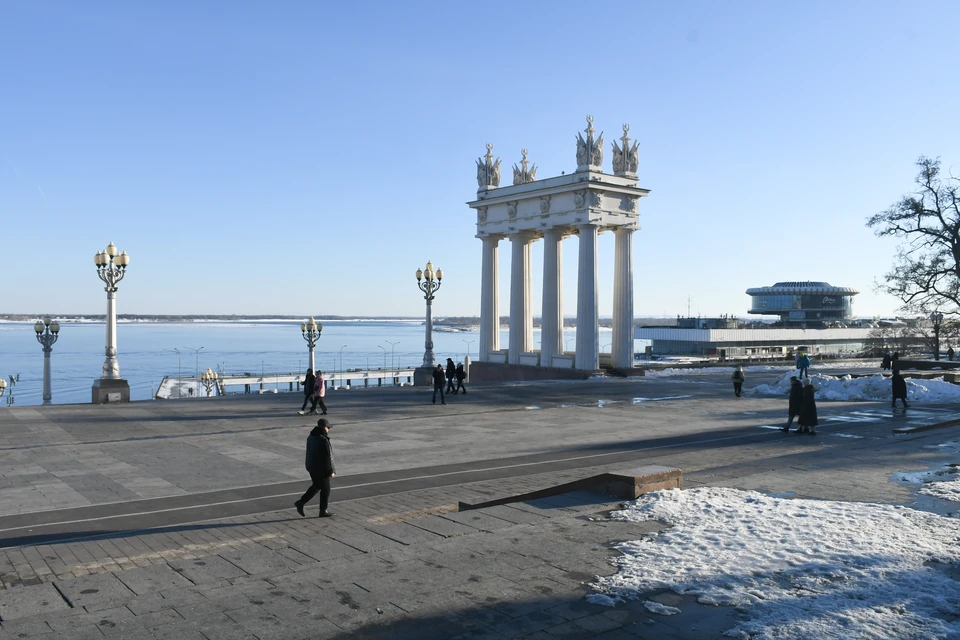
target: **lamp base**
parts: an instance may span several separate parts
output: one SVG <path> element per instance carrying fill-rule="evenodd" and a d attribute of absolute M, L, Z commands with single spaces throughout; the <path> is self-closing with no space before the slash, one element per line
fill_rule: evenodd
<path fill-rule="evenodd" d="M 115 379 L 101 378 L 95 380 L 92 389 L 92 403 L 97 404 L 125 402 L 130 402 L 130 388 L 128 382 L 123 379 Z"/>
<path fill-rule="evenodd" d="M 419 366 L 414 371 L 414 386 L 428 386 L 432 388 L 433 382 L 433 372 L 436 367 L 424 366 Z"/>

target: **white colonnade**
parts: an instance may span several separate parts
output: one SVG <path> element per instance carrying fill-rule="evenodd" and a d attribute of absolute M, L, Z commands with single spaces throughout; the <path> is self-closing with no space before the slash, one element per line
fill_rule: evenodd
<path fill-rule="evenodd" d="M 610 364 L 619 368 L 632 368 L 634 336 L 633 232 L 639 228 L 638 201 L 650 192 L 637 186 L 637 143 L 630 144 L 627 124 L 623 128 L 622 146 L 613 143 L 613 175 L 603 173 L 603 133 L 595 141 L 592 117 L 588 117 L 587 137 L 577 136 L 577 171 L 543 180 L 536 180 L 536 165 L 530 166 L 525 148 L 520 166 L 513 165 L 514 185 L 500 188 L 500 159 L 494 160 L 491 143 L 487 145 L 487 155 L 477 160 L 478 197 L 468 205 L 477 211 L 477 236 L 482 242 L 481 322 L 478 359 L 493 363 L 596 370 L 600 365 L 597 252 L 597 234 L 611 229 L 615 234 L 613 332 Z M 565 353 L 563 319 L 562 238 L 575 234 L 579 236 L 577 291 L 576 349 L 573 355 Z M 505 238 L 511 242 L 508 349 L 501 350 L 499 336 L 499 242 Z M 533 351 L 533 330 L 531 244 L 541 238 L 544 243 L 540 350 Z"/>

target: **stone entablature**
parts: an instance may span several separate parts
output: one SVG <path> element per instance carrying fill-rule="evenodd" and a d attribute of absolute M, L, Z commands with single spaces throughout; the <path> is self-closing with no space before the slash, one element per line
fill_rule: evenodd
<path fill-rule="evenodd" d="M 529 183 L 506 186 L 481 192 L 476 200 L 467 204 L 477 211 L 477 238 L 494 235 L 504 236 L 523 231 L 534 232 L 538 237 L 548 228 L 569 228 L 589 224 L 598 226 L 600 231 L 621 227 L 639 230 L 639 199 L 647 195 L 649 190 L 637 187 L 636 179 L 589 171 L 559 176 Z"/>

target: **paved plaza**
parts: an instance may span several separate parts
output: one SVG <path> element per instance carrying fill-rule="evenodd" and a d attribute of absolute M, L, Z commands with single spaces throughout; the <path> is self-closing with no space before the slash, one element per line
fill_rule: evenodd
<path fill-rule="evenodd" d="M 477 385 L 443 405 L 430 405 L 430 391 L 416 388 L 360 389 L 327 394 L 338 473 L 333 485 L 332 519 L 300 518 L 291 505 L 310 482 L 303 468 L 304 441 L 316 418 L 296 416 L 301 397 L 292 393 L 94 406 L 13 407 L 0 413 L 0 637 L 76 638 L 581 638 L 718 638 L 744 614 L 733 607 L 703 606 L 672 592 L 646 594 L 644 599 L 682 608 L 679 616 L 652 615 L 638 600 L 608 608 L 587 601 L 595 576 L 614 574 L 615 545 L 663 526 L 654 522 L 630 523 L 607 519 L 619 500 L 588 491 L 458 513 L 458 500 L 538 489 L 607 471 L 652 464 L 681 468 L 685 487 L 732 487 L 812 498 L 905 504 L 934 509 L 943 505 L 919 502 L 910 487 L 889 480 L 894 471 L 921 470 L 944 462 L 934 445 L 959 437 L 955 428 L 922 429 L 960 419 L 958 406 L 917 406 L 893 412 L 886 403 L 821 402 L 819 436 L 782 434 L 786 399 L 733 395 L 727 373 L 710 376 Z M 764 379 L 754 374 L 745 388 L 774 381 L 774 372 Z M 918 431 L 894 436 L 893 428 Z"/>

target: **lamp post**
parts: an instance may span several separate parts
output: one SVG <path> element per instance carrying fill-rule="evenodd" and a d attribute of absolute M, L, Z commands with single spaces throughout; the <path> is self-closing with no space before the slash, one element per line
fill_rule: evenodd
<path fill-rule="evenodd" d="M 394 358 L 394 352 L 395 346 L 401 343 L 398 341 L 394 342 L 390 341 L 385 341 L 389 344 L 391 344 L 391 369 L 399 368 L 395 365 Z"/>
<path fill-rule="evenodd" d="M 116 342 L 116 314 L 115 295 L 118 289 L 117 285 L 124 276 L 130 259 L 126 252 L 119 252 L 112 242 L 106 248 L 95 254 L 95 261 L 98 277 L 106 284 L 107 300 L 105 360 L 103 365 L 101 379 L 94 381 L 92 397 L 93 403 L 113 402 L 120 401 L 129 402 L 130 398 L 129 384 L 120 377 L 119 367 L 116 357 L 117 353 Z"/>
<path fill-rule="evenodd" d="M 34 328 L 38 342 L 42 345 L 44 356 L 43 390 L 42 401 L 44 405 L 51 404 L 52 399 L 51 388 L 51 367 L 50 360 L 53 344 L 57 341 L 60 328 L 59 323 L 55 320 L 51 321 L 50 316 L 45 316 L 42 321 L 39 320 L 35 323 Z"/>
<path fill-rule="evenodd" d="M 309 350 L 309 369 L 315 372 L 315 366 L 314 349 L 322 331 L 322 324 L 316 323 L 312 315 L 308 321 L 300 323 L 300 327 L 303 337 L 307 342 Z"/>
<path fill-rule="evenodd" d="M 442 270 L 438 269 L 434 272 L 432 262 L 428 261 L 424 270 L 417 269 L 416 274 L 419 289 L 423 292 L 426 303 L 425 344 L 425 351 L 422 366 L 416 370 L 414 384 L 419 385 L 429 385 L 432 380 L 432 375 L 435 364 L 432 335 L 432 304 L 436 291 L 440 288 L 442 277 Z"/>
<path fill-rule="evenodd" d="M 469 340 L 463 339 L 461 340 L 467 344 L 467 351 L 466 356 L 469 360 L 470 346 L 475 340 Z"/>
<path fill-rule="evenodd" d="M 384 361 L 383 369 L 385 373 L 387 369 L 386 362 L 386 349 L 382 345 L 378 345 L 378 347 L 382 349 L 383 353 Z"/>
<path fill-rule="evenodd" d="M 940 336 L 943 318 L 943 314 L 939 311 L 935 311 L 930 314 L 930 319 L 933 324 L 934 340 L 934 357 L 936 361 L 940 361 Z"/>
<path fill-rule="evenodd" d="M 171 350 L 163 350 L 166 352 L 175 352 L 178 356 L 178 373 L 177 384 L 178 398 L 182 398 L 182 393 L 181 389 L 182 383 L 182 355 L 178 348 L 174 348 Z"/>
<path fill-rule="evenodd" d="M 343 376 L 342 353 L 343 349 L 348 345 L 343 345 L 339 351 L 339 374 L 338 376 L 340 385 L 343 386 Z"/>
<path fill-rule="evenodd" d="M 0 378 L 0 396 L 3 396 L 6 390 L 7 386 L 7 382 L 4 378 Z M 13 403 L 13 384 L 16 384 L 11 382 L 11 390 L 9 395 L 7 396 L 6 403 L 9 408 Z"/>
<path fill-rule="evenodd" d="M 204 385 L 206 389 L 207 393 L 207 397 L 210 397 L 213 388 L 216 383 L 218 375 L 214 372 L 209 368 L 200 376 L 201 381 Z"/>
<path fill-rule="evenodd" d="M 199 382 L 199 351 L 205 347 L 201 346 L 200 348 L 184 347 L 184 349 L 193 350 L 195 351 L 196 358 L 195 363 L 195 380 Z"/>

